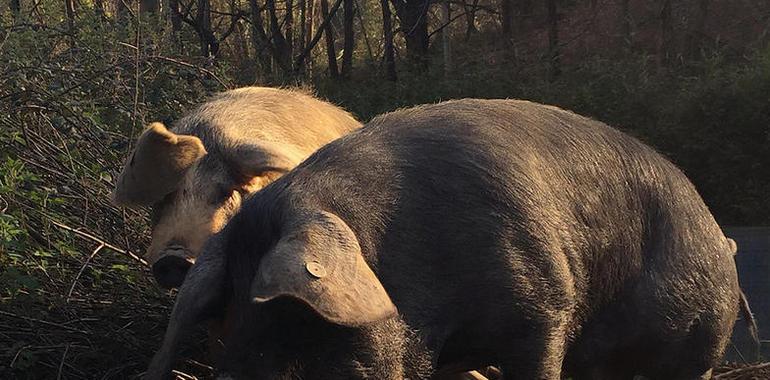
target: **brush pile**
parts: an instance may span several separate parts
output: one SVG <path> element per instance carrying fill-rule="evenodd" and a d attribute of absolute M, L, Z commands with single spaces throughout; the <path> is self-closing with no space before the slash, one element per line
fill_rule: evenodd
<path fill-rule="evenodd" d="M 716 380 L 765 380 L 770 379 L 770 362 L 766 362 L 764 363 L 745 364 L 733 363 L 726 363 L 722 366 L 715 369 L 713 379 Z"/>

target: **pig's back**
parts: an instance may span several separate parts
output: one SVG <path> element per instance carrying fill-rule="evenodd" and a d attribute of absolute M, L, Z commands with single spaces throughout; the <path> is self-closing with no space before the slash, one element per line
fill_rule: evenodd
<path fill-rule="evenodd" d="M 245 87 L 220 93 L 174 123 L 172 130 L 177 133 L 195 135 L 202 139 L 207 149 L 219 150 L 226 146 L 235 146 L 239 144 L 260 141 L 280 143 L 288 149 L 295 149 L 299 155 L 305 157 L 321 146 L 361 126 L 348 112 L 332 104 L 313 97 L 311 94 L 298 90 L 261 87 Z"/>
<path fill-rule="evenodd" d="M 694 260 L 731 263 L 722 233 L 690 182 L 666 159 L 637 140 L 596 121 L 560 109 L 519 100 L 459 100 L 398 111 L 375 118 L 362 129 L 323 148 L 297 170 L 296 176 L 309 169 L 318 173 L 314 180 L 303 178 L 297 186 L 320 190 L 319 201 L 336 210 L 358 235 L 365 254 L 401 310 L 418 315 L 439 315 L 451 319 L 486 315 L 511 291 L 544 308 L 575 307 L 577 321 L 616 297 L 629 280 L 650 271 L 684 269 Z M 473 290 L 486 289 L 487 297 L 478 298 Z M 711 270 L 698 263 L 698 270 Z M 723 277 L 730 280 L 729 267 Z"/>

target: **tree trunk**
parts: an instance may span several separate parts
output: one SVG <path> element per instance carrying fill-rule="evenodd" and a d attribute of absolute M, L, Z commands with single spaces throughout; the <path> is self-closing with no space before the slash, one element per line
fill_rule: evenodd
<path fill-rule="evenodd" d="M 255 59 L 259 64 L 263 75 L 269 75 L 271 71 L 271 61 L 272 49 L 265 29 L 264 20 L 262 19 L 261 10 L 256 0 L 249 0 L 251 15 L 251 37 L 255 52 Z"/>
<path fill-rule="evenodd" d="M 527 17 L 532 15 L 533 9 L 533 1 L 531 0 L 519 0 L 516 2 L 516 6 L 517 14 L 521 17 Z"/>
<path fill-rule="evenodd" d="M 286 0 L 285 27 L 285 39 L 287 47 L 288 53 L 288 62 L 290 63 L 293 56 L 294 48 L 294 17 L 293 13 L 294 5 L 292 0 Z"/>
<path fill-rule="evenodd" d="M 532 15 L 533 9 L 533 2 L 530 0 L 501 0 L 500 7 L 500 13 L 503 36 L 510 42 L 517 34 L 527 30 L 525 19 Z"/>
<path fill-rule="evenodd" d="M 707 23 L 710 0 L 699 0 L 698 3 L 697 17 L 696 15 L 694 30 L 692 31 L 689 45 L 690 49 L 690 57 L 695 60 L 699 57 L 701 50 L 704 46 L 705 39 L 707 34 L 706 29 L 706 23 Z"/>
<path fill-rule="evenodd" d="M 302 52 L 307 44 L 307 0 L 299 0 L 299 24 L 300 22 L 298 51 Z"/>
<path fill-rule="evenodd" d="M 385 65 L 385 72 L 387 80 L 396 82 L 397 76 L 395 65 L 395 58 L 393 41 L 392 14 L 388 0 L 381 0 L 382 15 L 383 23 L 383 57 Z"/>
<path fill-rule="evenodd" d="M 471 35 L 478 33 L 478 30 L 475 24 L 476 18 L 476 12 L 478 8 L 478 4 L 479 0 L 473 0 L 473 2 L 469 7 L 467 2 L 463 1 L 463 6 L 466 17 L 466 31 L 465 35 L 466 41 L 470 39 Z"/>
<path fill-rule="evenodd" d="M 630 0 L 620 0 L 620 16 L 621 32 L 622 44 L 626 49 L 630 49 L 632 45 L 631 24 Z"/>
<path fill-rule="evenodd" d="M 305 46 L 303 49 L 303 51 L 307 49 L 312 41 L 312 37 L 315 31 L 314 28 L 314 24 L 315 18 L 317 14 L 315 11 L 317 2 L 316 0 L 309 0 L 310 2 L 307 14 L 307 28 Z M 303 66 L 308 76 L 312 78 L 313 68 L 313 59 L 306 61 Z"/>
<path fill-rule="evenodd" d="M 334 29 L 331 22 L 327 22 L 324 32 L 325 36 L 327 57 L 328 63 L 329 74 L 331 78 L 338 78 L 339 72 L 337 65 L 334 33 Z M 321 14 L 324 19 L 329 18 L 328 0 L 320 0 L 321 8 Z"/>
<path fill-rule="evenodd" d="M 551 80 L 555 79 L 561 74 L 558 32 L 558 15 L 557 11 L 556 0 L 546 0 L 548 28 L 548 39 L 550 67 L 550 76 Z"/>
<path fill-rule="evenodd" d="M 449 0 L 444 0 L 441 4 L 441 24 L 443 25 L 443 29 L 441 30 L 442 42 L 443 63 L 445 76 L 448 76 L 452 69 L 451 47 L 451 43 L 449 31 L 449 25 L 451 18 L 451 10 Z"/>
<path fill-rule="evenodd" d="M 180 13 L 179 0 L 169 0 L 168 3 L 169 4 L 168 15 L 171 25 L 173 38 L 176 38 L 177 33 L 181 30 L 182 20 L 182 16 Z"/>
<path fill-rule="evenodd" d="M 101 18 L 105 17 L 105 12 L 104 1 L 102 0 L 94 0 L 94 8 L 96 15 L 100 17 Z"/>
<path fill-rule="evenodd" d="M 243 62 L 250 62 L 251 58 L 250 57 L 248 46 L 247 46 L 244 28 L 243 28 L 241 23 L 237 23 L 235 27 L 235 33 L 234 37 L 236 41 L 237 50 L 238 50 Z"/>
<path fill-rule="evenodd" d="M 342 59 L 341 76 L 344 78 L 350 78 L 353 62 L 354 42 L 354 0 L 343 0 L 344 18 L 343 26 L 344 36 L 344 41 Z"/>
<path fill-rule="evenodd" d="M 139 8 L 140 12 L 153 14 L 157 14 L 160 10 L 160 1 L 158 0 L 140 0 L 139 4 Z"/>
<path fill-rule="evenodd" d="M 391 0 L 394 4 L 397 15 L 400 21 L 400 29 L 404 35 L 407 53 L 407 57 L 411 63 L 421 71 L 427 69 L 428 59 L 429 38 L 428 31 L 428 11 L 431 0 Z"/>
<path fill-rule="evenodd" d="M 206 31 L 210 26 L 210 4 L 209 0 L 197 0 L 197 6 L 195 22 L 196 33 L 198 34 L 199 39 L 200 53 L 202 57 L 209 57 L 211 54 L 211 45 L 209 39 L 207 38 Z"/>
<path fill-rule="evenodd" d="M 124 22 L 129 12 L 126 5 L 123 1 L 119 0 L 113 0 L 114 7 L 115 11 L 115 19 L 119 22 Z"/>
<path fill-rule="evenodd" d="M 75 0 L 64 0 L 65 8 L 65 13 L 67 21 L 67 25 L 70 32 L 73 32 L 75 28 L 74 26 L 75 18 Z"/>
<path fill-rule="evenodd" d="M 307 30 L 305 46 L 309 46 L 311 42 L 312 37 L 315 31 L 314 26 L 315 17 L 317 17 L 315 12 L 317 1 L 315 0 L 310 0 L 310 7 L 308 8 L 307 23 Z"/>
<path fill-rule="evenodd" d="M 366 24 L 361 14 L 361 9 L 366 9 L 361 7 L 357 0 L 353 0 L 355 1 L 355 6 L 359 11 L 355 12 L 359 22 L 360 30 L 364 40 L 367 50 L 369 58 L 370 63 L 376 62 L 368 34 L 366 28 Z"/>
<path fill-rule="evenodd" d="M 660 11 L 660 32 L 658 48 L 658 62 L 660 66 L 667 66 L 670 62 L 672 52 L 671 49 L 671 43 L 673 38 L 672 17 L 672 0 L 662 0 Z"/>
<path fill-rule="evenodd" d="M 501 24 L 503 36 L 510 40 L 513 36 L 513 0 L 502 0 L 500 6 L 500 10 Z"/>
<path fill-rule="evenodd" d="M 274 58 L 278 64 L 285 72 L 290 73 L 292 72 L 292 54 L 291 47 L 285 37 L 281 28 L 281 24 L 278 19 L 274 0 L 267 0 L 265 6 L 268 12 L 270 19 L 271 38 L 275 51 Z M 288 1 L 287 5 L 291 3 Z"/>
<path fill-rule="evenodd" d="M 299 38 L 296 44 L 296 50 L 302 54 L 308 44 L 308 34 L 313 33 L 308 31 L 309 24 L 308 23 L 308 0 L 299 0 Z M 307 78 L 308 71 L 304 64 L 300 64 L 296 68 L 296 78 Z M 313 0 L 310 0 L 310 12 L 312 12 Z"/>
<path fill-rule="evenodd" d="M 331 21 L 344 0 L 336 0 L 331 9 L 328 9 L 328 4 L 326 4 L 327 13 L 327 17 L 325 17 L 314 34 L 312 38 L 306 47 L 298 57 L 296 58 L 294 67 L 299 69 L 295 69 L 295 75 L 303 66 L 305 61 L 321 38 L 326 35 L 327 28 L 331 23 Z"/>
<path fill-rule="evenodd" d="M 14 21 L 19 21 L 18 19 L 21 12 L 21 1 L 19 0 L 10 0 L 9 8 L 10 8 Z"/>

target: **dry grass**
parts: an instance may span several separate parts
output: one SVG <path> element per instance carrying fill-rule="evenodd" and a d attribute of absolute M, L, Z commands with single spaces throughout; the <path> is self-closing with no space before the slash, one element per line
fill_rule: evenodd
<path fill-rule="evenodd" d="M 0 193 L 3 214 L 12 215 L 25 232 L 22 247 L 0 246 L 0 258 L 6 266 L 1 272 L 4 281 L 0 301 L 0 378 L 58 379 L 129 378 L 138 376 L 145 368 L 164 331 L 172 302 L 171 296 L 158 290 L 140 256 L 146 244 L 146 216 L 144 212 L 117 209 L 108 202 L 112 175 L 127 148 L 123 145 L 130 138 L 102 130 L 85 120 L 69 120 L 82 128 L 66 130 L 58 128 L 41 112 L 32 110 L 19 119 L 2 119 L 4 132 L 19 131 L 19 139 L 4 139 L 3 151 L 19 161 L 13 165 L 6 163 L 3 182 L 16 190 Z M 205 367 L 191 364 L 183 369 L 200 376 L 209 372 Z M 199 350 L 187 354 L 193 357 L 201 357 Z"/>

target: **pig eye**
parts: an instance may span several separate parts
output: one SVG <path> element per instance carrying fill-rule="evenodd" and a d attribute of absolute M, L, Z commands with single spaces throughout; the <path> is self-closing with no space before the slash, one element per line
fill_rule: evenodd
<path fill-rule="evenodd" d="M 158 210 L 157 207 L 153 206 L 150 210 L 150 223 L 151 227 L 156 227 L 159 222 L 161 214 Z"/>
<path fill-rule="evenodd" d="M 165 196 L 159 203 L 153 204 L 150 208 L 150 219 L 151 227 L 153 228 L 159 223 L 160 219 L 163 215 L 165 210 L 168 206 L 172 202 L 174 193 L 172 193 Z"/>
<path fill-rule="evenodd" d="M 153 205 L 150 209 L 150 225 L 154 228 L 158 224 L 163 213 L 164 204 L 160 203 L 160 204 Z"/>

